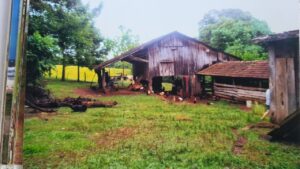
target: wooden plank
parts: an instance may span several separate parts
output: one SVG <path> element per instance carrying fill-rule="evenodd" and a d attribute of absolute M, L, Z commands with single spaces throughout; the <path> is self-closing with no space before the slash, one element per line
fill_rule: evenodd
<path fill-rule="evenodd" d="M 275 121 L 278 122 L 282 121 L 286 116 L 287 118 L 288 106 L 288 94 L 287 96 L 288 90 L 288 86 L 287 84 L 289 80 L 288 78 L 287 71 L 287 59 L 285 58 L 277 58 L 275 59 L 276 69 L 276 74 L 275 81 L 276 79 L 275 96 L 276 98 L 275 103 L 276 107 L 275 116 Z"/>
<path fill-rule="evenodd" d="M 159 75 L 162 76 L 174 76 L 175 74 L 174 67 L 174 63 L 172 62 L 162 62 L 164 63 L 160 63 L 159 70 L 160 71 Z"/>
<path fill-rule="evenodd" d="M 288 80 L 287 83 L 287 90 L 288 90 L 286 94 L 289 96 L 287 96 L 288 102 L 287 115 L 288 115 L 296 111 L 297 107 L 296 96 L 295 75 L 294 62 L 294 58 L 286 58 L 287 60 L 287 66 L 286 75 Z"/>
<path fill-rule="evenodd" d="M 25 116 L 24 112 L 25 100 L 26 78 L 26 40 L 27 34 L 28 18 L 29 0 L 20 0 L 21 6 L 20 10 L 21 10 L 18 41 L 17 53 L 16 64 L 16 73 L 15 86 L 13 95 L 12 116 L 12 121 L 13 125 L 11 125 L 10 132 L 11 130 L 10 137 L 10 150 L 12 157 L 11 161 L 15 168 L 19 167 L 23 165 L 23 144 L 24 132 L 23 134 L 24 128 L 24 116 Z"/>
<path fill-rule="evenodd" d="M 270 113 L 272 121 L 275 121 L 276 119 L 276 115 L 275 117 L 276 111 L 276 96 L 275 94 L 276 90 L 275 85 L 276 87 L 276 72 L 275 55 L 275 50 L 273 46 L 270 46 L 268 51 L 269 55 L 269 67 L 270 71 L 269 84 L 269 88 L 271 92 L 271 96 L 270 109 Z"/>
<path fill-rule="evenodd" d="M 257 91 L 256 88 L 246 88 L 248 87 L 242 88 L 243 86 L 230 85 L 226 84 L 215 83 L 214 88 L 214 95 L 222 98 L 238 100 L 239 101 L 254 100 L 261 101 L 261 102 L 265 100 L 265 90 L 263 91 Z"/>
<path fill-rule="evenodd" d="M 7 74 L 8 58 L 8 54 L 9 34 L 10 27 L 11 7 L 12 2 L 11 0 L 8 0 L 4 1 L 0 1 L 0 53 L 0 58 L 1 62 L 0 71 L 0 82 L 1 80 L 0 87 L 0 154 L 2 154 L 3 141 L 3 135 L 4 123 L 6 107 L 6 84 Z M 0 155 L 0 163 L 2 160 L 2 155 Z"/>
<path fill-rule="evenodd" d="M 265 88 L 251 87 L 242 86 L 236 85 L 232 85 L 219 83 L 215 83 L 213 84 L 217 87 L 224 87 L 231 88 L 242 89 L 246 90 L 259 91 L 265 92 L 266 90 Z"/>
<path fill-rule="evenodd" d="M 148 63 L 149 61 L 145 59 L 138 57 L 132 56 L 126 59 L 128 59 L 129 60 L 139 62 Z"/>

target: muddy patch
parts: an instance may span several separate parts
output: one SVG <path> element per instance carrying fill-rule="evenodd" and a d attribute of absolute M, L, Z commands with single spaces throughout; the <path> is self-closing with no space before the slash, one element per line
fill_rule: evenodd
<path fill-rule="evenodd" d="M 133 137 L 137 132 L 137 130 L 133 128 L 120 128 L 107 132 L 100 134 L 102 133 L 97 133 L 94 135 L 92 139 L 96 142 L 99 147 L 104 148 L 111 148 L 118 144 L 119 143 L 123 141 Z"/>
<path fill-rule="evenodd" d="M 237 138 L 237 139 L 234 143 L 232 148 L 232 152 L 236 155 L 242 154 L 243 152 L 244 147 L 247 143 L 247 138 L 246 138 L 242 136 L 241 137 L 237 129 L 236 128 L 232 128 L 233 135 L 234 134 Z"/>
<path fill-rule="evenodd" d="M 244 146 L 247 144 L 247 139 L 245 137 L 239 136 L 235 143 L 234 144 L 233 148 L 232 150 L 235 155 L 238 155 L 243 153 Z"/>
<path fill-rule="evenodd" d="M 101 97 L 109 96 L 113 96 L 130 95 L 136 95 L 141 94 L 141 92 L 137 92 L 124 89 L 121 89 L 117 91 L 114 91 L 108 92 L 104 94 L 103 92 L 94 90 L 87 88 L 78 88 L 80 89 L 75 89 L 74 91 L 77 95 L 81 96 L 98 97 L 103 96 Z"/>

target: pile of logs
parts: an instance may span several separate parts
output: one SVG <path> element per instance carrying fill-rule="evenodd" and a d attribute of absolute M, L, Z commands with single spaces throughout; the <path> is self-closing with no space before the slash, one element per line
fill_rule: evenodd
<path fill-rule="evenodd" d="M 253 100 L 262 102 L 265 101 L 265 93 L 266 89 L 262 88 L 250 87 L 241 86 L 224 84 L 218 83 L 214 83 L 214 95 L 218 97 L 231 100 L 240 101 Z"/>
<path fill-rule="evenodd" d="M 62 100 L 58 99 L 55 99 L 51 96 L 49 91 L 45 91 L 44 89 L 34 87 L 36 88 L 28 88 L 26 94 L 26 105 L 34 109 L 44 112 L 56 112 L 55 108 L 64 107 L 69 107 L 75 112 L 84 112 L 88 109 L 86 108 L 103 107 L 112 107 L 118 104 L 114 101 L 112 102 L 104 102 L 89 98 L 82 98 L 80 97 L 76 98 L 66 97 L 66 98 Z"/>

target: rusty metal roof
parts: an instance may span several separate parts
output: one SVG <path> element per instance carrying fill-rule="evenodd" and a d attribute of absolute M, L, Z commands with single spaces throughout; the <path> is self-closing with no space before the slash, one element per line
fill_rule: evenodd
<path fill-rule="evenodd" d="M 268 61 L 229 61 L 227 62 L 223 62 L 212 65 L 205 69 L 198 72 L 197 74 L 201 75 L 214 76 L 226 77 L 247 78 L 248 78 L 269 79 L 269 70 Z"/>
<path fill-rule="evenodd" d="M 264 36 L 260 37 L 258 37 L 254 39 L 253 40 L 254 43 L 265 43 L 277 41 L 288 39 L 294 39 L 299 38 L 299 30 L 292 30 L 294 31 L 289 31 L 281 33 L 269 35 Z"/>
<path fill-rule="evenodd" d="M 241 59 L 233 55 L 219 50 L 210 46 L 209 45 L 194 38 L 189 37 L 183 34 L 176 31 L 175 31 L 168 34 L 152 40 L 143 44 L 128 51 L 118 56 L 104 62 L 96 66 L 95 69 L 100 69 L 110 65 L 116 62 L 125 60 L 126 58 L 130 57 L 139 52 L 146 49 L 150 46 L 157 42 L 166 38 L 170 36 L 176 36 L 181 38 L 190 40 L 203 45 L 212 50 L 223 53 L 229 56 L 230 57 L 237 59 L 235 60 L 239 60 Z"/>

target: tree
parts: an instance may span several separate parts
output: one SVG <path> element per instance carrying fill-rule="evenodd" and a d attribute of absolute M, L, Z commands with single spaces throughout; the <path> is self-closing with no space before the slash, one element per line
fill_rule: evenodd
<path fill-rule="evenodd" d="M 249 13 L 236 9 L 229 9 L 225 10 L 217 11 L 215 10 L 211 11 L 203 17 L 199 24 L 199 36 L 200 40 L 205 42 L 216 48 L 220 49 L 237 56 L 244 60 L 259 60 L 266 59 L 267 55 L 265 49 L 258 45 L 252 44 L 251 40 L 256 37 L 259 36 L 270 34 L 271 32 L 267 24 L 263 21 L 261 21 L 255 18 Z"/>
<path fill-rule="evenodd" d="M 89 11 L 87 6 L 82 5 L 80 0 L 33 0 L 30 5 L 30 10 L 29 37 L 33 35 L 36 31 L 43 37 L 54 37 L 57 41 L 57 43 L 60 49 L 60 62 L 63 66 L 62 75 L 62 80 L 65 80 L 65 67 L 71 63 L 75 63 L 78 65 L 87 65 L 91 67 L 92 61 L 100 61 L 108 51 L 104 48 L 101 48 L 101 43 L 103 43 L 103 38 L 101 38 L 99 31 L 93 26 L 93 16 L 100 13 L 101 4 L 90 12 Z M 27 57 L 44 57 L 43 55 L 39 56 L 35 54 Z"/>
<path fill-rule="evenodd" d="M 128 29 L 123 26 L 119 26 L 119 30 L 120 30 L 121 34 L 120 36 L 113 40 L 108 40 L 106 41 L 106 45 L 112 49 L 110 53 L 110 55 L 112 55 L 114 57 L 118 56 L 127 51 L 139 45 L 139 40 L 138 36 L 133 34 L 132 31 L 133 30 Z M 131 64 L 130 64 L 126 62 L 118 62 L 114 64 L 113 67 L 118 68 L 131 68 Z"/>
<path fill-rule="evenodd" d="M 43 77 L 46 72 L 49 72 L 57 61 L 59 54 L 60 50 L 56 39 L 50 36 L 41 36 L 39 32 L 35 32 L 33 35 L 28 37 L 28 49 L 26 53 L 27 57 L 27 84 L 34 85 L 39 84 L 39 80 Z"/>

